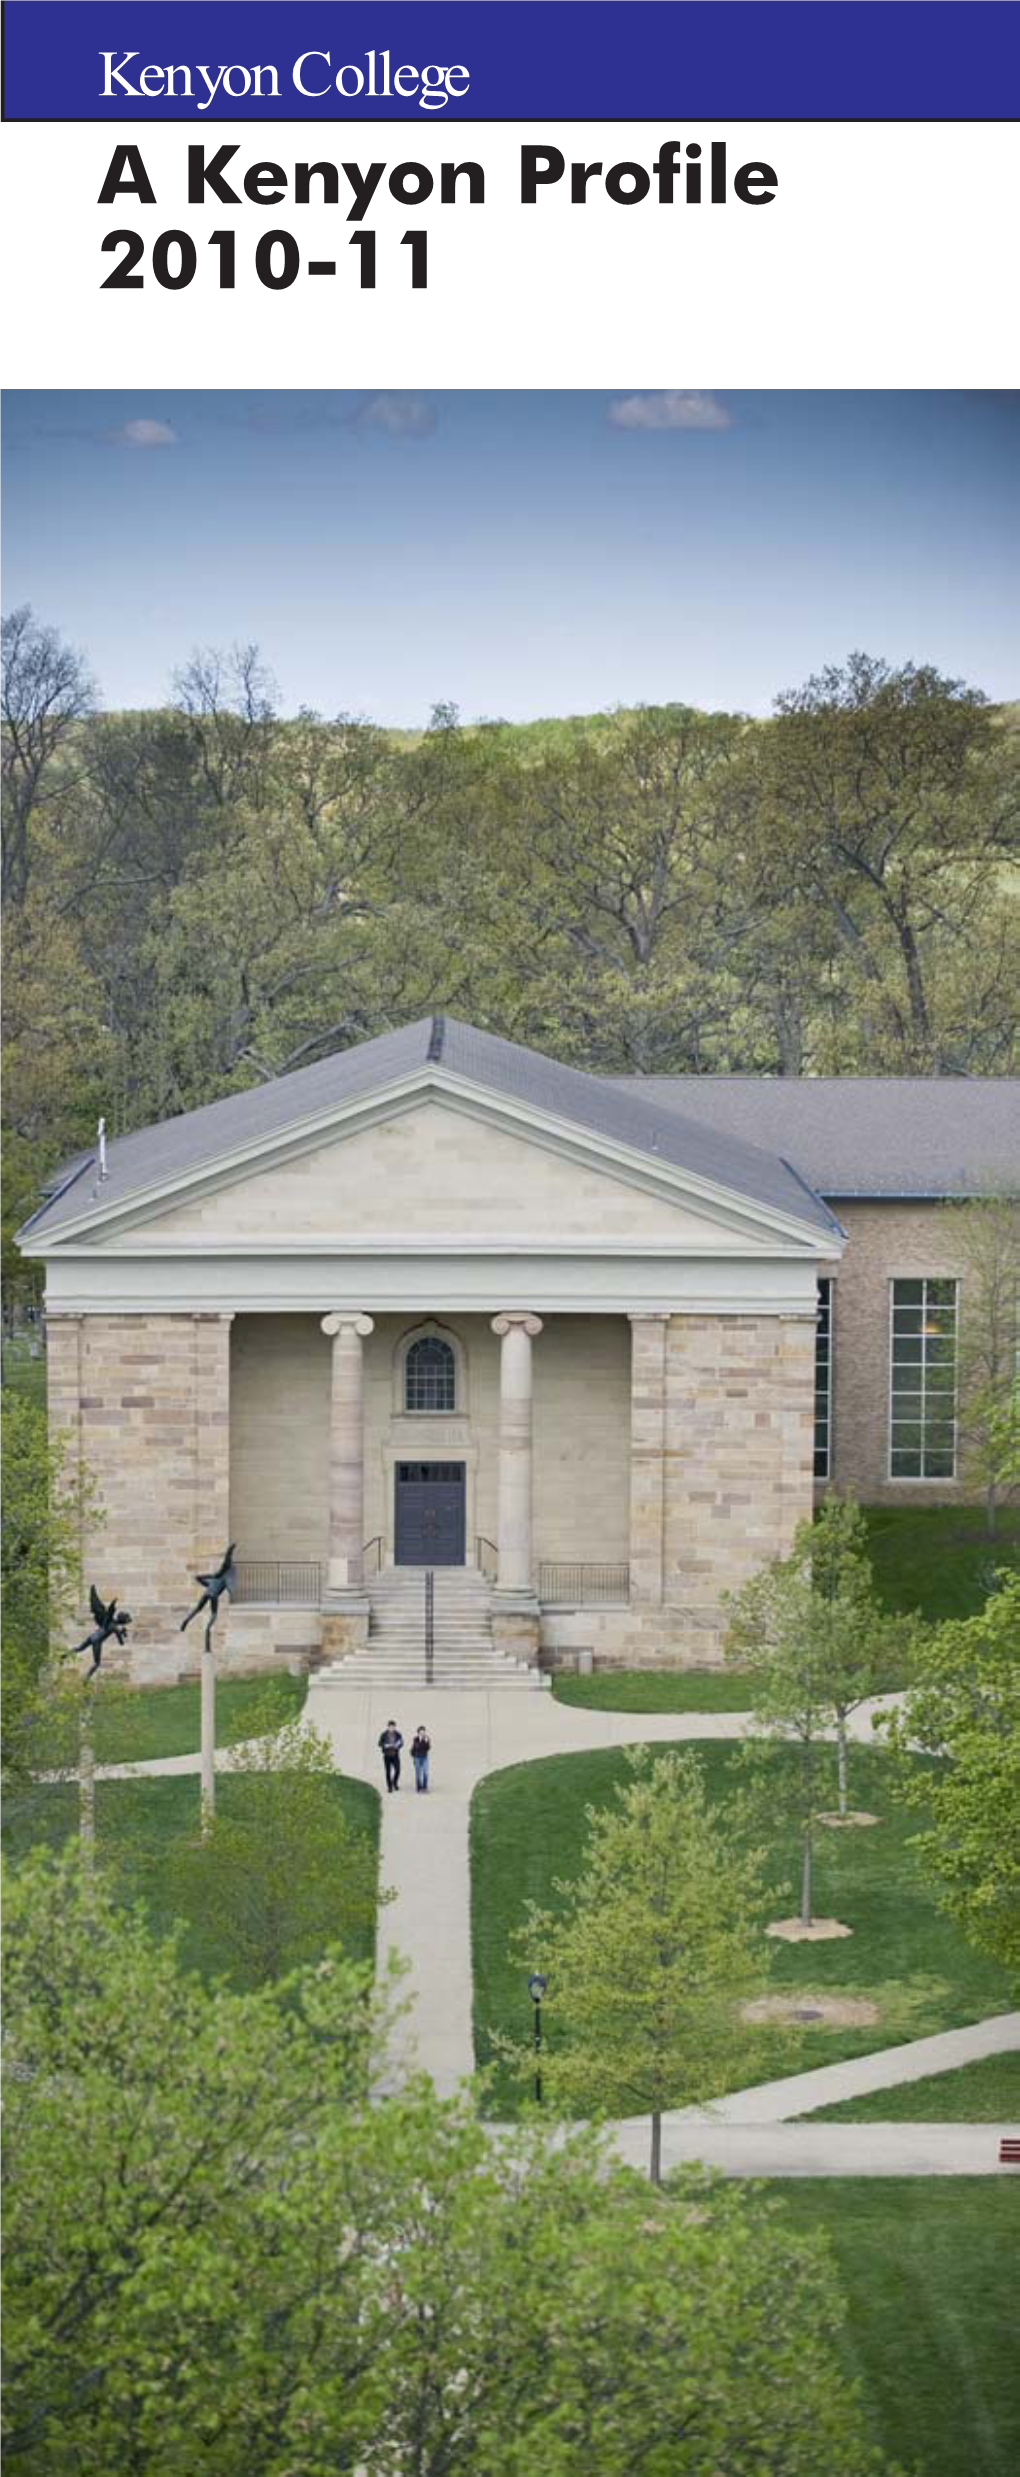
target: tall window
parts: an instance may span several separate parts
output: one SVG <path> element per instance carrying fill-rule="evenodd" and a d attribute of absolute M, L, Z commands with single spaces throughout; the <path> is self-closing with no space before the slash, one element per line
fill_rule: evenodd
<path fill-rule="evenodd" d="M 894 1478 L 949 1479 L 955 1477 L 956 1407 L 957 1281 L 946 1278 L 895 1279 L 892 1284 L 890 1477 Z"/>
<path fill-rule="evenodd" d="M 405 1355 L 404 1408 L 412 1412 L 452 1412 L 455 1408 L 455 1357 L 451 1345 L 439 1336 L 425 1335 L 410 1344 Z"/>
<path fill-rule="evenodd" d="M 818 1303 L 816 1323 L 815 1376 L 814 1477 L 823 1480 L 830 1478 L 832 1407 L 832 1340 L 833 1282 L 829 1276 L 818 1279 Z"/>

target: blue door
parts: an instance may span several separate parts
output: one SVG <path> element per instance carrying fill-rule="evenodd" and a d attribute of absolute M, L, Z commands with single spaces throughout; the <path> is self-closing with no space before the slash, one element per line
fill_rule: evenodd
<path fill-rule="evenodd" d="M 463 1565 L 465 1561 L 465 1464 L 446 1462 L 409 1462 L 396 1465 L 395 1528 L 395 1563 L 422 1566 Z"/>

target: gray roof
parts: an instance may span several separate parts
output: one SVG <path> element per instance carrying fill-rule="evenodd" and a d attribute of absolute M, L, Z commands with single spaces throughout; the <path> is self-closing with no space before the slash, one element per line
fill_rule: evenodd
<path fill-rule="evenodd" d="M 613 1078 L 613 1089 L 710 1126 L 719 1136 L 738 1136 L 787 1155 L 813 1189 L 834 1202 L 855 1197 L 924 1198 L 963 1196 L 1004 1189 L 1020 1193 L 1020 1078 L 909 1077 L 767 1078 L 752 1075 Z"/>
<path fill-rule="evenodd" d="M 652 1082 L 619 1086 L 445 1016 L 428 1016 L 307 1068 L 108 1143 L 106 1179 L 97 1196 L 92 1153 L 68 1165 L 63 1181 L 25 1226 L 24 1236 L 49 1236 L 90 1209 L 110 1209 L 173 1181 L 174 1175 L 195 1172 L 246 1146 L 299 1130 L 302 1124 L 433 1063 L 491 1093 L 506 1096 L 826 1231 L 834 1226 L 832 1216 L 798 1169 L 774 1149 L 739 1131 L 716 1126 L 700 1114 L 686 1115 L 671 1082 L 664 1095 Z"/>

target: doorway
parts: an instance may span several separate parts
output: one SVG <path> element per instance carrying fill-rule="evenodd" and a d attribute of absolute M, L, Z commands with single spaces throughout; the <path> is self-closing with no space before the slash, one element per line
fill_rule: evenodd
<path fill-rule="evenodd" d="M 423 1566 L 464 1565 L 465 1559 L 466 1505 L 466 1467 L 463 1462 L 397 1462 L 395 1476 L 395 1564 Z"/>

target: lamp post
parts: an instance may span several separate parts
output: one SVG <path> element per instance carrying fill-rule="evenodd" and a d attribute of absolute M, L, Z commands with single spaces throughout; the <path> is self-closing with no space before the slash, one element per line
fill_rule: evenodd
<path fill-rule="evenodd" d="M 535 2057 L 534 2090 L 535 2098 L 538 2103 L 542 2103 L 541 2045 L 542 2039 L 541 2006 L 547 1985 L 547 1977 L 540 1973 L 532 1971 L 527 1980 L 529 1994 L 533 2005 L 533 2046 Z"/>

